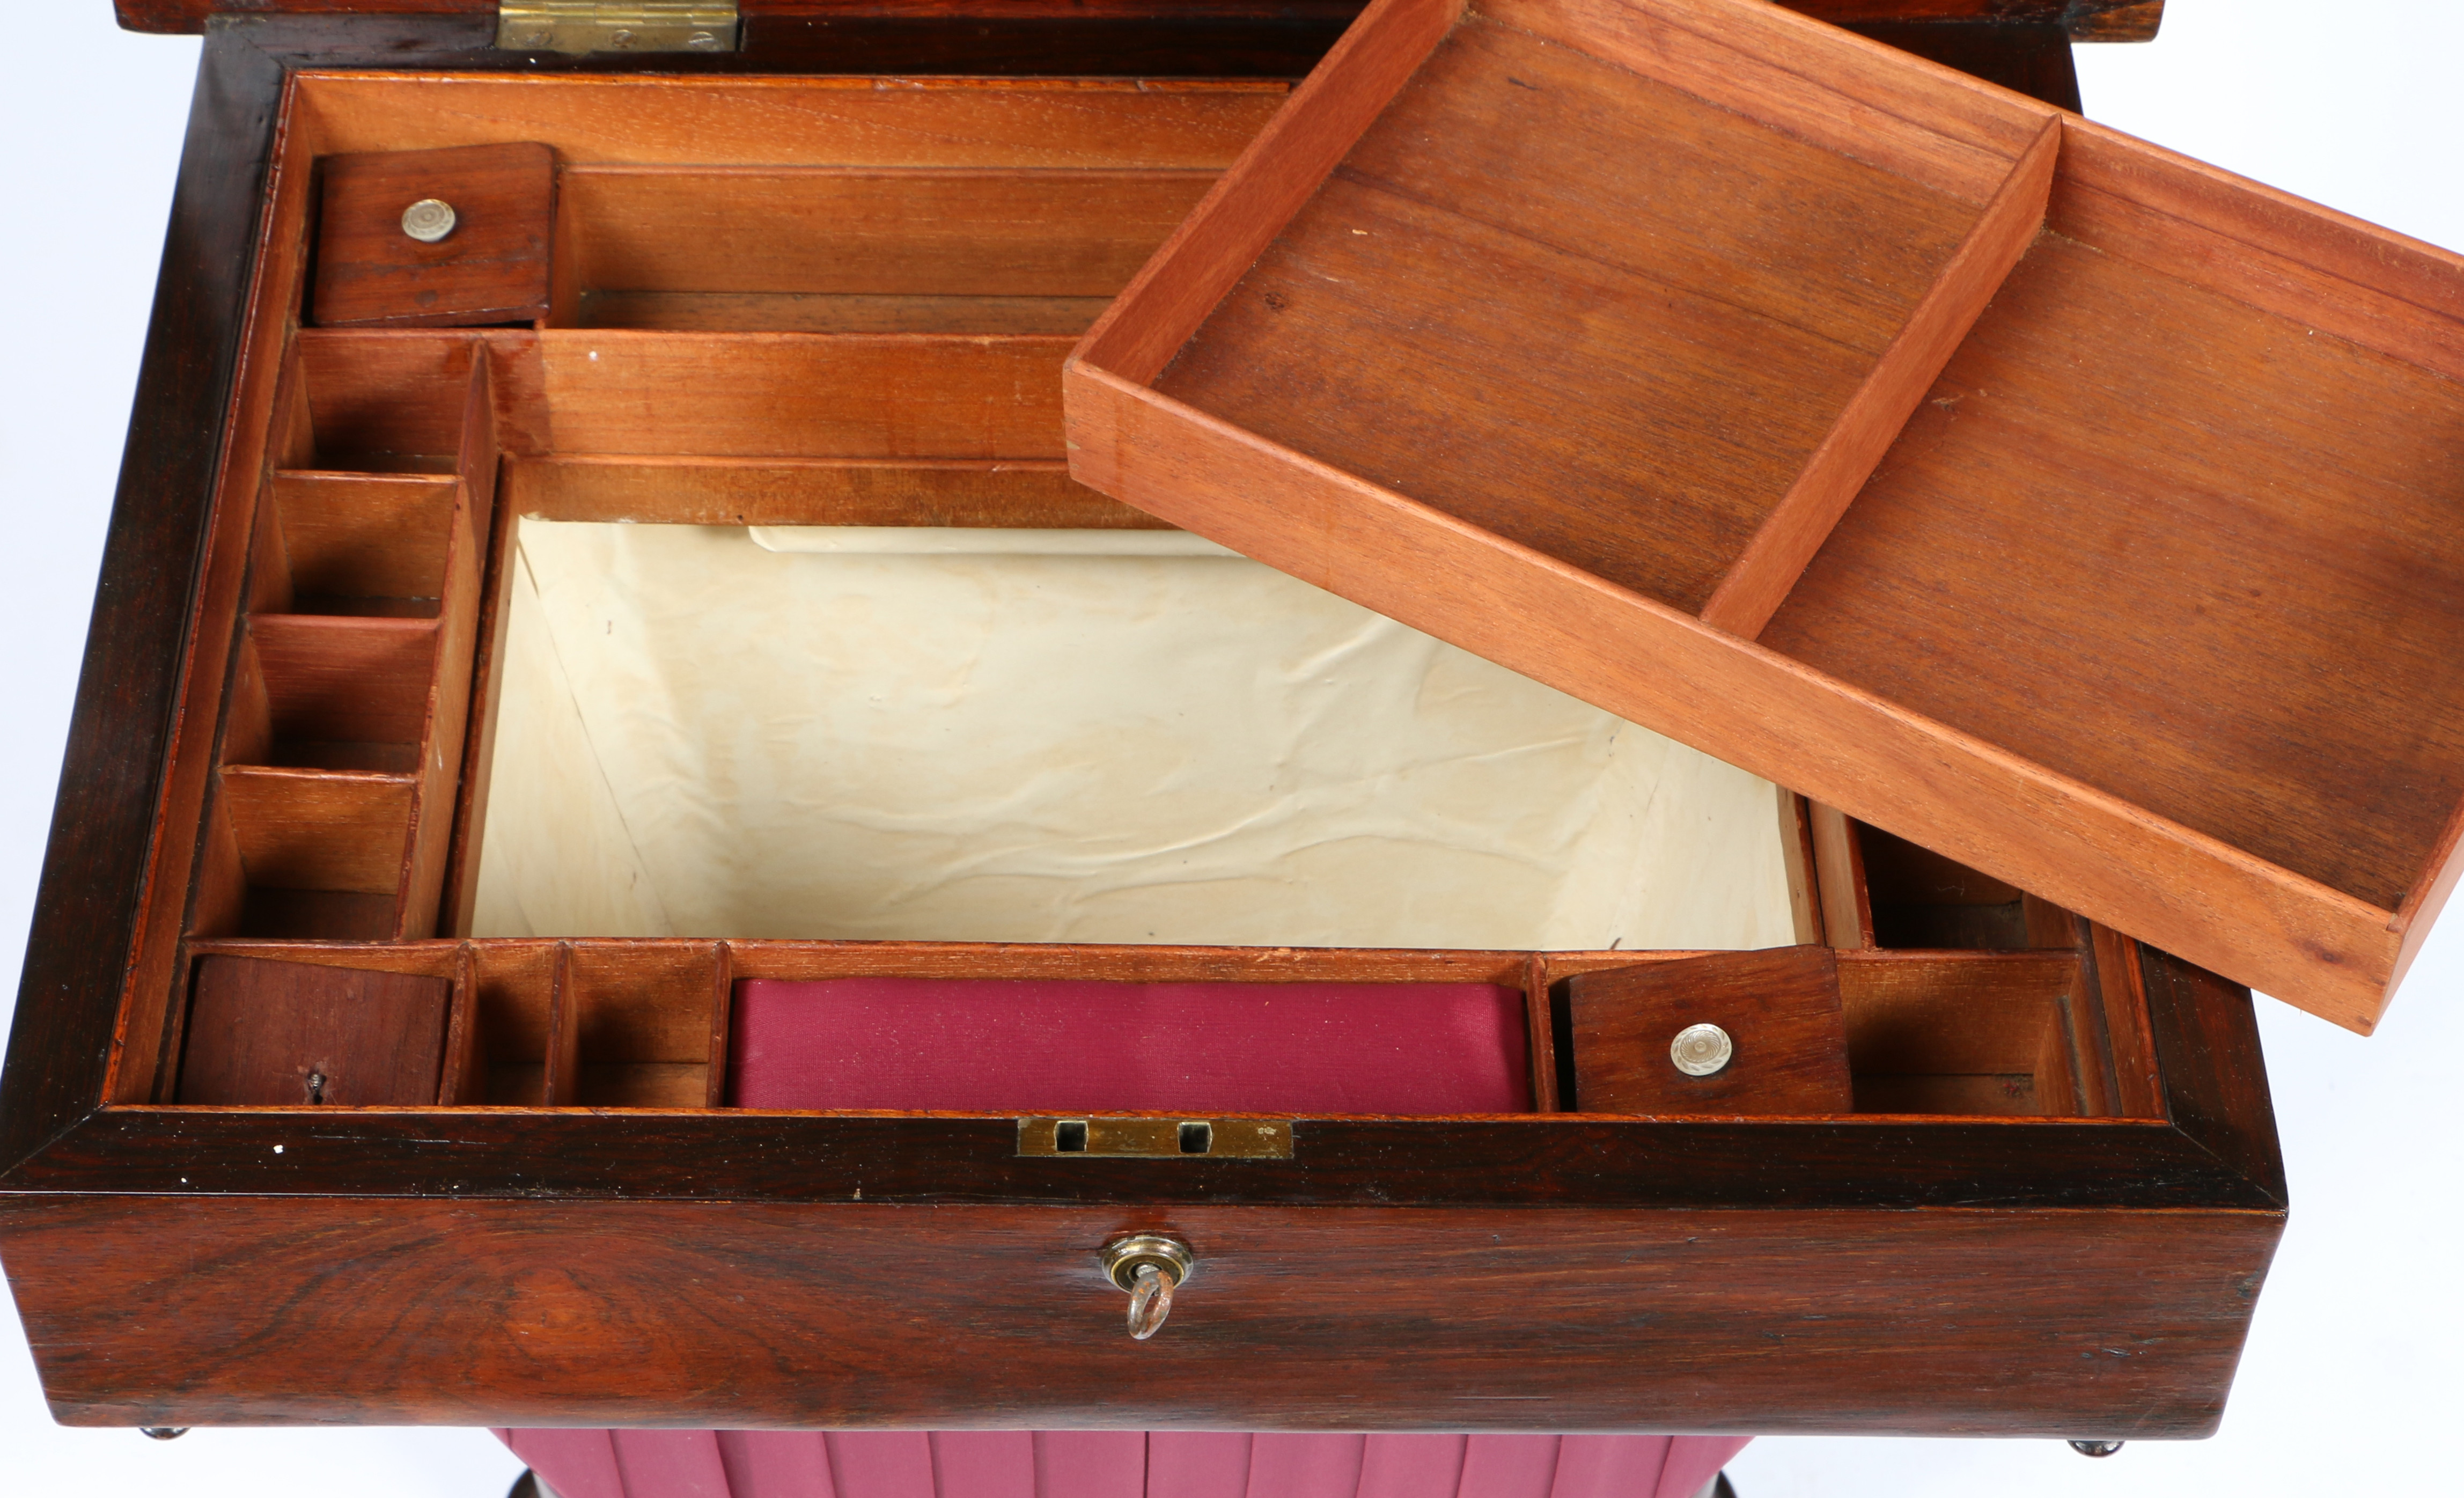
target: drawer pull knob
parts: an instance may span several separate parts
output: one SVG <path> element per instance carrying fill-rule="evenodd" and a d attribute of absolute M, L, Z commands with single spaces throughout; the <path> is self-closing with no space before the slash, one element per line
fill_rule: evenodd
<path fill-rule="evenodd" d="M 1178 1240 L 1159 1234 L 1136 1234 L 1106 1244 L 1099 1256 L 1108 1278 L 1131 1296 L 1126 1324 L 1133 1339 L 1146 1340 L 1159 1331 L 1170 1314 L 1175 1290 L 1195 1270 L 1194 1253 Z"/>
<path fill-rule="evenodd" d="M 451 234 L 457 223 L 457 214 L 450 204 L 436 198 L 426 198 L 413 203 L 403 211 L 401 222 L 403 231 L 411 238 L 422 243 L 434 244 Z"/>
<path fill-rule="evenodd" d="M 1721 1026 L 1709 1024 L 1694 1024 L 1679 1031 L 1671 1044 L 1670 1052 L 1672 1062 L 1681 1072 L 1693 1077 L 1710 1076 L 1725 1068 L 1732 1058 L 1733 1046 L 1729 1036 Z"/>

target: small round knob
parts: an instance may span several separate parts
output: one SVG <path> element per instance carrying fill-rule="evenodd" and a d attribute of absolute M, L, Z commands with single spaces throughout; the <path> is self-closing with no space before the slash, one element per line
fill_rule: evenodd
<path fill-rule="evenodd" d="M 2067 1443 L 2076 1451 L 2084 1456 L 2095 1458 L 2108 1457 L 2123 1449 L 2124 1443 L 2121 1441 L 2081 1439 L 2072 1440 Z"/>
<path fill-rule="evenodd" d="M 140 1428 L 141 1432 L 148 1438 L 158 1441 L 167 1441 L 176 1439 L 187 1433 L 188 1427 L 146 1426 Z"/>
<path fill-rule="evenodd" d="M 404 210 L 401 221 L 403 231 L 414 240 L 431 244 L 441 241 L 452 232 L 457 223 L 457 213 L 450 204 L 436 198 L 427 198 L 415 202 Z"/>
<path fill-rule="evenodd" d="M 1670 1048 L 1672 1062 L 1680 1071 L 1689 1076 L 1704 1077 L 1717 1073 L 1728 1065 L 1733 1055 L 1733 1046 L 1728 1033 L 1714 1024 L 1696 1024 L 1682 1029 L 1673 1040 Z"/>

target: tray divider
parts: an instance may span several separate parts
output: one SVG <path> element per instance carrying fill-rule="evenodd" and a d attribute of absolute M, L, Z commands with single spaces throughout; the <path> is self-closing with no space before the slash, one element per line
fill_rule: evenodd
<path fill-rule="evenodd" d="M 1760 634 L 2030 244 L 2042 230 L 2062 134 L 2059 119 L 2048 119 L 1957 251 L 1867 376 L 1779 503 L 1766 517 L 1704 605 L 1704 622 L 1749 640 Z"/>

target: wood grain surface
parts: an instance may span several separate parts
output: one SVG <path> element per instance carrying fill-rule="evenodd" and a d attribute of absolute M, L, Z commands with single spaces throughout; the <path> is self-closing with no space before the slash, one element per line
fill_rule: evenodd
<path fill-rule="evenodd" d="M 2391 913 L 2422 875 L 2464 787 L 2464 540 L 2448 520 L 2464 489 L 2453 460 L 2464 449 L 2464 386 L 2056 235 L 2032 248 L 1763 636 L 1781 653 Z"/>
<path fill-rule="evenodd" d="M 1572 50 L 1476 20 L 1456 28 L 1155 382 L 1163 394 L 1673 606 L 1699 610 L 1828 436 L 1978 216 L 1973 208 Z"/>
<path fill-rule="evenodd" d="M 1662 74 L 1685 49 L 1766 49 L 1770 66 L 1722 86 L 1741 109 L 1802 107 L 1798 55 L 1836 62 L 1844 99 L 1915 100 L 1901 169 L 1958 174 L 2018 128 L 2061 131 L 2047 224 L 1761 637 L 1771 651 L 1728 650 L 1683 619 L 1715 570 L 1656 535 L 1638 572 L 1596 538 L 1659 518 L 1552 527 L 1569 504 L 1547 435 L 1587 432 L 1577 380 L 1545 363 L 1569 334 L 1540 324 L 1531 348 L 1483 332 L 1481 296 L 1529 277 L 1480 275 L 1371 339 L 1323 340 L 1278 366 L 1279 343 L 1311 340 L 1382 275 L 1413 287 L 1420 267 L 1373 247 L 1386 222 L 1349 222 L 1279 299 L 1311 298 L 1299 334 L 1281 332 L 1258 285 L 1346 185 L 1345 166 L 1152 386 L 1220 266 L 1185 227 L 1088 337 L 1067 371 L 1072 473 L 1106 493 L 1811 795 L 2041 897 L 2048 930 L 2076 910 L 2365 1032 L 2384 1010 L 2404 957 L 2464 869 L 2464 742 L 2456 742 L 2446 538 L 2422 531 L 2449 497 L 2464 261 L 1908 61 L 1773 13 L 1711 0 L 1514 0 L 1496 15 Z M 1461 439 L 1503 411 L 1502 437 L 1543 459 L 1499 467 L 1493 514 L 1444 490 L 1486 460 Z M 1256 156 L 1231 171 L 1208 206 L 1265 200 L 1245 180 L 1272 173 Z M 1445 135 L 1423 131 L 1409 154 L 1419 169 L 1456 159 Z M 1686 440 L 1716 456 L 1728 434 L 1704 414 Z M 1596 443 L 1583 449 L 1611 478 L 1639 460 Z M 1440 90 L 1433 61 L 1389 116 Z M 1539 368 L 1529 386 L 1484 376 Z"/>
<path fill-rule="evenodd" d="M 1853 1109 L 1848 1035 L 1842 1016 L 1839 967 L 1830 947 L 1804 946 L 1715 955 L 1580 974 L 1566 982 L 1576 1086 L 1572 1107 L 1587 1112 L 1651 1114 L 1690 1112 L 1796 1115 L 1847 1112 Z M 1716 1025 L 1727 1035 L 1733 1053 L 1716 1072 L 1699 1077 L 1681 1070 L 1672 1058 L 1671 1044 L 1681 1032 L 1697 1024 Z"/>
<path fill-rule="evenodd" d="M 208 957 L 197 964 L 185 1051 L 176 1085 L 179 1102 L 197 1105 L 425 1106 L 439 1100 L 451 981 L 446 978 L 228 957 Z"/>
<path fill-rule="evenodd" d="M 2213 1429 L 2281 1219 L 2272 1212 L 1551 1212 L 1544 1230 L 1526 1213 L 1463 1209 L 1033 1208 L 964 1205 L 211 1200 L 155 1202 L 74 1197 L 0 1204 L 0 1237 L 55 1417 L 77 1424 L 384 1423 L 1137 1428 L 1690 1430 L 2195 1438 Z M 1180 1234 L 1200 1265 L 1163 1334 L 1140 1344 L 1121 1333 L 1119 1292 L 1099 1277 L 1094 1249 L 1128 1226 Z M 299 1355 L 328 1342 L 355 1350 L 348 1359 Z"/>
<path fill-rule="evenodd" d="M 999 14 L 1169 20 L 1187 14 L 1319 17 L 1338 27 L 1361 9 L 1362 0 L 998 0 L 997 8 L 979 0 L 870 0 L 859 6 L 837 0 L 739 0 L 738 10 L 759 35 L 779 21 L 807 16 L 861 15 L 912 17 L 947 23 Z M 1961 24 L 1980 22 L 2065 27 L 2081 40 L 2142 41 L 2156 35 L 2165 0 L 1786 0 L 1791 9 L 1826 20 L 1845 23 L 1909 20 Z M 214 0 L 114 0 L 121 26 L 141 32 L 196 32 L 215 8 Z M 404 13 L 494 15 L 496 0 L 388 0 L 387 11 Z M 251 0 L 253 11 L 324 13 L 333 11 L 333 0 Z"/>
<path fill-rule="evenodd" d="M 319 224 L 312 301 L 313 320 L 320 325 L 450 326 L 531 321 L 548 311 L 550 254 L 557 193 L 554 151 L 536 142 L 429 150 L 332 154 L 321 160 Z M 403 225 L 410 205 L 429 199 L 448 203 L 455 215 L 449 232 L 433 243 L 414 239 Z"/>

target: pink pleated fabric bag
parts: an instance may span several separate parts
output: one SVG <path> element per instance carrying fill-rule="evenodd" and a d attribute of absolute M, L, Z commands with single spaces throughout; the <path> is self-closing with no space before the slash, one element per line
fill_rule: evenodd
<path fill-rule="evenodd" d="M 569 1430 L 533 1429 L 496 1432 L 560 1498 L 1697 1498 L 1748 1440 L 1721 1437 L 1133 1432 L 790 1432 Z"/>
<path fill-rule="evenodd" d="M 863 979 L 810 982 L 739 981 L 733 1007 L 729 1097 L 737 1107 L 907 1109 L 1438 1113 L 1512 1112 L 1529 1107 L 1521 993 L 1481 984 L 1188 984 Z M 497 1433 L 561 1498 L 1696 1498 L 1747 1440 L 1717 1437 L 1012 1431 L 779 1432 L 525 1429 Z"/>

